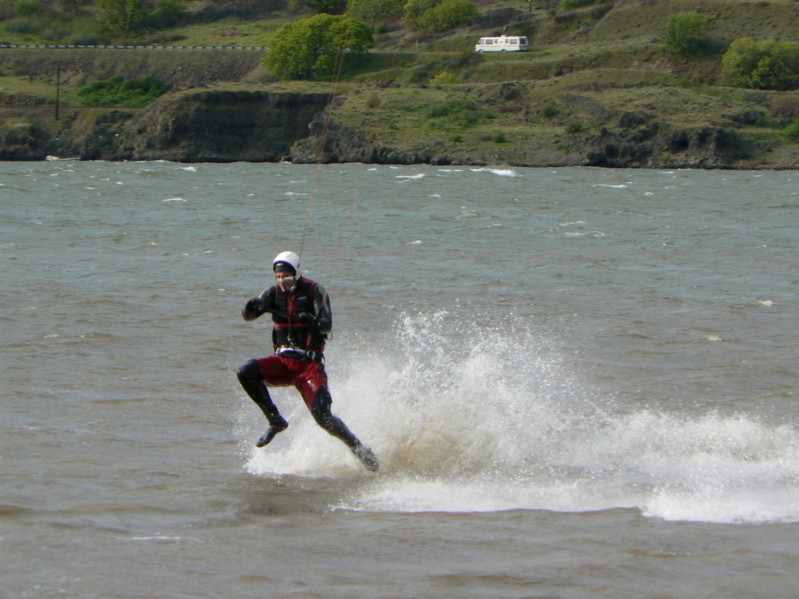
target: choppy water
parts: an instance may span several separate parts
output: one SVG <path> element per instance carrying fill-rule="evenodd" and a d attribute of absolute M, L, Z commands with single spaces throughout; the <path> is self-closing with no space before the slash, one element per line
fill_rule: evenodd
<path fill-rule="evenodd" d="M 272 165 L 52 162 L 0 164 L 2 422 L 0 435 L 0 597 L 657 597 L 794 597 L 799 579 L 799 434 L 797 427 L 799 173 L 741 172 Z M 383 459 L 377 476 L 363 471 L 342 445 L 318 429 L 293 391 L 277 391 L 276 400 L 292 426 L 263 451 L 251 446 L 265 426 L 261 414 L 238 387 L 234 370 L 248 358 L 269 353 L 269 323 L 241 321 L 241 305 L 270 283 L 271 256 L 284 249 L 302 250 L 305 273 L 329 287 L 336 329 L 327 354 L 335 410 Z"/>

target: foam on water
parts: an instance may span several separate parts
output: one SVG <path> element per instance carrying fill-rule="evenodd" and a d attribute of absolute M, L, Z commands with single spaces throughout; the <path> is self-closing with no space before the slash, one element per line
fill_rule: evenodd
<path fill-rule="evenodd" d="M 519 176 L 517 172 L 513 169 L 487 168 L 476 168 L 470 170 L 475 173 L 486 172 L 490 173 L 494 175 L 505 177 L 515 177 Z"/>
<path fill-rule="evenodd" d="M 297 411 L 306 409 L 299 402 L 290 417 L 293 425 L 271 447 L 251 453 L 245 469 L 254 474 L 354 477 L 364 480 L 337 508 L 373 511 L 419 512 L 424 511 L 465 512 L 522 509 L 581 512 L 623 508 L 639 509 L 644 514 L 671 520 L 719 522 L 799 522 L 799 435 L 792 426 L 763 423 L 756 415 L 707 413 L 693 416 L 650 406 L 633 411 L 584 383 L 552 341 L 511 318 L 490 328 L 467 325 L 443 312 L 405 315 L 397 321 L 389 353 L 383 343 L 330 357 L 336 364 L 331 373 L 336 412 L 378 453 L 383 465 L 378 476 L 367 475 L 345 448 Z"/>

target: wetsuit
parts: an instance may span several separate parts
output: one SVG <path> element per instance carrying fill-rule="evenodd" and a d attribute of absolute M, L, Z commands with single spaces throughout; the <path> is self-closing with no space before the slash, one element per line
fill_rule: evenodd
<path fill-rule="evenodd" d="M 244 320 L 251 321 L 266 313 L 272 313 L 273 326 L 272 337 L 275 353 L 270 356 L 248 361 L 238 370 L 238 378 L 247 393 L 265 414 L 271 426 L 255 445 L 261 447 L 270 442 L 274 436 L 289 426 L 272 401 L 266 386 L 293 386 L 298 390 L 316 422 L 330 434 L 342 440 L 370 470 L 377 470 L 378 462 L 369 449 L 365 447 L 340 419 L 331 413 L 332 398 L 328 389 L 324 361 L 325 342 L 332 326 L 332 316 L 329 299 L 322 286 L 304 277 L 299 277 L 294 287 L 287 292 L 274 285 L 259 296 L 248 301 L 242 313 Z"/>

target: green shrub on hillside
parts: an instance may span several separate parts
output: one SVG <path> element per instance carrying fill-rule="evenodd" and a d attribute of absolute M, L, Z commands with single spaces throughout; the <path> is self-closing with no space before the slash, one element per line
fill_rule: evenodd
<path fill-rule="evenodd" d="M 336 75 L 340 68 L 344 55 L 356 55 L 364 53 L 375 44 L 368 24 L 349 17 L 337 15 L 320 14 L 312 17 L 285 24 L 277 30 L 269 46 L 269 50 L 262 62 L 271 73 L 283 79 L 327 79 Z"/>
<path fill-rule="evenodd" d="M 695 55 L 701 53 L 709 47 L 709 41 L 707 35 L 709 24 L 707 18 L 696 12 L 690 11 L 671 16 L 665 26 L 663 32 L 666 46 L 676 53 L 685 56 Z"/>
<path fill-rule="evenodd" d="M 480 15 L 475 5 L 469 0 L 443 0 L 445 1 L 424 12 L 417 20 L 418 25 L 421 30 L 427 32 L 443 32 L 471 22 Z"/>
<path fill-rule="evenodd" d="M 29 19 L 15 19 L 5 25 L 5 29 L 10 33 L 25 35 L 34 35 L 39 33 L 44 27 L 44 25 L 33 20 Z"/>
<path fill-rule="evenodd" d="M 405 6 L 403 20 L 406 26 L 426 32 L 443 32 L 471 22 L 479 16 L 479 12 L 471 0 L 408 0 Z"/>
<path fill-rule="evenodd" d="M 367 21 L 372 21 L 380 19 L 389 19 L 401 16 L 405 7 L 406 0 L 354 0 L 352 4 L 352 15 L 357 18 Z"/>
<path fill-rule="evenodd" d="M 561 5 L 562 10 L 571 10 L 585 6 L 591 5 L 595 3 L 595 0 L 562 0 Z"/>
<path fill-rule="evenodd" d="M 466 128 L 472 127 L 494 118 L 494 114 L 471 99 L 453 98 L 434 106 L 429 110 L 427 115 L 430 120 L 430 127 L 436 129 Z"/>
<path fill-rule="evenodd" d="M 143 23 L 146 28 L 160 30 L 177 26 L 186 21 L 188 13 L 179 0 L 160 0 L 155 10 L 149 12 Z"/>
<path fill-rule="evenodd" d="M 17 16 L 30 16 L 40 12 L 40 8 L 38 0 L 17 0 L 14 6 L 14 14 Z"/>
<path fill-rule="evenodd" d="M 444 70 L 433 77 L 430 81 L 431 85 L 453 84 L 461 82 L 461 79 L 458 75 L 447 70 Z"/>
<path fill-rule="evenodd" d="M 347 0 L 305 0 L 305 4 L 313 11 L 320 14 L 340 15 L 346 13 L 348 6 Z"/>
<path fill-rule="evenodd" d="M 81 104 L 91 106 L 112 106 L 141 107 L 146 105 L 166 91 L 163 83 L 152 76 L 148 76 L 137 79 L 125 80 L 119 75 L 105 81 L 99 81 L 79 89 L 77 93 Z"/>
<path fill-rule="evenodd" d="M 425 12 L 440 4 L 442 0 L 406 0 L 403 16 L 403 20 L 406 25 L 413 27 L 418 27 L 418 20 Z"/>
<path fill-rule="evenodd" d="M 799 142 L 799 116 L 785 129 L 786 134 L 791 140 L 795 142 Z"/>
<path fill-rule="evenodd" d="M 791 42 L 780 42 L 773 40 L 756 41 L 748 37 L 737 39 L 732 43 L 722 59 L 722 74 L 731 85 L 742 87 L 759 89 L 786 90 L 799 88 L 799 45 Z"/>
<path fill-rule="evenodd" d="M 100 11 L 100 16 L 101 20 L 107 29 L 113 33 L 127 36 L 137 32 L 147 16 L 142 0 L 97 0 L 97 6 Z"/>

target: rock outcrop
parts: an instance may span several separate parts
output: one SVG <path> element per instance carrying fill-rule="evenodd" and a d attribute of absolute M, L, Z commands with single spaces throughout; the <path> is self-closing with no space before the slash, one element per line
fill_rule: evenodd
<path fill-rule="evenodd" d="M 595 132 L 577 130 L 554 138 L 523 138 L 515 145 L 495 143 L 479 149 L 454 139 L 423 142 L 415 139 L 403 146 L 382 144 L 357 125 L 337 119 L 336 111 L 348 98 L 319 93 L 261 91 L 199 90 L 168 94 L 144 109 L 107 110 L 97 109 L 66 109 L 60 121 L 53 122 L 52 107 L 22 105 L 17 116 L 0 125 L 0 160 L 41 160 L 49 155 L 94 160 L 167 160 L 181 162 L 273 162 L 285 160 L 301 163 L 360 162 L 382 164 L 477 164 L 500 163 L 522 166 L 560 166 L 724 168 L 799 168 L 799 151 L 776 152 L 764 141 L 756 142 L 739 135 L 737 119 L 729 119 L 730 126 L 702 125 L 691 128 L 641 111 L 618 113 L 606 109 L 601 116 L 608 125 Z M 765 162 L 764 156 L 776 156 L 777 161 Z"/>
<path fill-rule="evenodd" d="M 294 143 L 291 148 L 291 161 L 299 163 L 334 163 L 357 162 L 379 164 L 418 164 L 422 163 L 441 164 L 449 164 L 453 161 L 444 155 L 439 155 L 432 149 L 428 152 L 412 152 L 404 151 L 371 142 L 365 132 L 357 128 L 343 125 L 332 119 L 328 110 L 318 113 L 309 126 L 309 136 Z"/>
<path fill-rule="evenodd" d="M 81 142 L 79 155 L 82 159 L 139 160 L 161 159 L 182 162 L 281 161 L 289 158 L 292 144 L 308 135 L 308 124 L 326 105 L 329 96 L 321 94 L 274 93 L 254 91 L 201 91 L 183 94 L 176 98 L 163 98 L 135 116 L 129 113 L 116 111 L 96 119 L 94 130 Z"/>
<path fill-rule="evenodd" d="M 655 121 L 630 130 L 624 130 L 614 134 L 603 128 L 596 137 L 586 140 L 587 149 L 584 165 L 604 167 L 652 167 L 661 166 L 695 168 L 720 168 L 729 167 L 751 158 L 755 153 L 754 145 L 741 139 L 734 130 L 717 127 L 706 126 L 693 130 L 677 128 L 669 124 Z"/>

